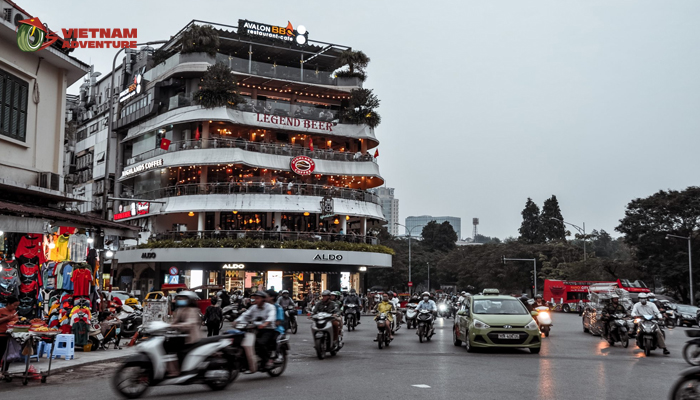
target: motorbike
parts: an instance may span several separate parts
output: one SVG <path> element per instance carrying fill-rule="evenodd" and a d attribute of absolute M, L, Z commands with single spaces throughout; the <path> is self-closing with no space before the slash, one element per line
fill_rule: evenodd
<path fill-rule="evenodd" d="M 691 339 L 687 342 L 683 349 L 683 357 L 686 362 L 691 365 L 696 366 L 700 366 L 700 330 L 684 330 L 685 334 Z"/>
<path fill-rule="evenodd" d="M 434 329 L 432 328 L 433 318 L 433 313 L 428 310 L 420 310 L 417 316 L 417 322 L 418 320 L 417 329 L 417 334 L 421 343 L 425 340 L 431 340 L 434 333 Z"/>
<path fill-rule="evenodd" d="M 376 322 L 378 331 L 376 340 L 378 344 L 379 350 L 386 346 L 388 347 L 391 341 L 389 330 L 391 326 L 386 313 L 381 313 L 375 318 Z"/>
<path fill-rule="evenodd" d="M 674 329 L 676 325 L 677 316 L 675 311 L 671 309 L 666 309 L 663 313 L 665 327 L 669 329 Z"/>
<path fill-rule="evenodd" d="M 534 309 L 537 313 L 536 320 L 541 332 L 545 334 L 545 337 L 548 337 L 552 326 L 553 326 L 551 316 L 549 311 L 549 307 L 545 306 L 539 306 Z"/>
<path fill-rule="evenodd" d="M 700 367 L 693 367 L 695 368 L 690 368 L 682 372 L 680 377 L 673 385 L 668 399 L 675 400 L 696 399 L 700 398 Z"/>
<path fill-rule="evenodd" d="M 607 339 L 610 345 L 614 345 L 616 342 L 620 342 L 624 348 L 627 348 L 629 344 L 628 325 L 627 319 L 627 315 L 623 313 L 617 313 L 612 316 L 613 317 L 610 326 Z"/>
<path fill-rule="evenodd" d="M 294 306 L 290 305 L 285 310 L 285 318 L 288 323 L 288 329 L 292 334 L 296 334 L 297 333 L 298 325 L 296 317 L 296 309 Z"/>
<path fill-rule="evenodd" d="M 313 321 L 311 329 L 314 339 L 314 346 L 318 359 L 324 360 L 326 352 L 330 352 L 331 356 L 335 356 L 339 350 L 343 347 L 343 341 L 339 334 L 338 340 L 333 340 L 334 332 L 332 321 L 335 320 L 335 316 L 331 314 L 322 312 L 316 314 L 311 317 Z"/>
<path fill-rule="evenodd" d="M 234 368 L 235 364 L 230 356 L 227 357 L 225 350 L 232 345 L 233 336 L 229 335 L 216 336 L 204 339 L 190 346 L 185 346 L 184 341 L 188 337 L 175 330 L 167 323 L 158 321 L 150 323 L 147 330 L 152 337 L 147 341 L 140 343 L 137 347 L 138 352 L 128 358 L 117 370 L 112 379 L 112 386 L 118 393 L 127 398 L 132 399 L 142 396 L 150 386 L 205 384 L 213 390 L 223 390 L 236 378 L 237 372 Z M 176 377 L 166 377 L 167 363 L 179 358 L 180 371 Z"/>
<path fill-rule="evenodd" d="M 280 376 L 286 369 L 289 348 L 289 339 L 286 334 L 277 336 L 275 350 L 270 352 L 270 358 L 273 362 L 272 369 L 264 370 L 260 360 L 255 351 L 256 333 L 258 329 L 254 323 L 249 323 L 241 322 L 236 324 L 235 330 L 226 332 L 234 335 L 234 341 L 232 346 L 227 349 L 227 355 L 233 359 L 235 370 L 244 373 L 266 372 L 269 376 L 274 377 Z"/>
<path fill-rule="evenodd" d="M 417 304 L 413 303 L 409 303 L 406 308 L 406 312 L 405 316 L 406 324 L 407 329 L 415 328 L 416 326 L 416 318 L 418 313 L 416 309 L 417 308 Z"/>
<path fill-rule="evenodd" d="M 438 307 L 438 317 L 447 318 L 451 317 L 451 308 L 449 302 L 440 302 L 437 307 Z"/>
<path fill-rule="evenodd" d="M 636 337 L 636 343 L 639 348 L 644 350 L 645 355 L 649 356 L 653 350 L 655 350 L 658 346 L 656 335 L 656 332 L 661 329 L 657 321 L 650 315 L 645 315 L 635 320 L 638 324 L 638 331 Z"/>
<path fill-rule="evenodd" d="M 223 317 L 220 325 L 220 329 L 223 328 L 224 322 L 227 321 L 232 322 L 238 318 L 245 310 L 243 307 L 239 307 L 238 303 L 232 303 L 222 309 L 222 313 Z"/>
<path fill-rule="evenodd" d="M 351 331 L 355 330 L 357 325 L 357 313 L 359 312 L 358 308 L 356 304 L 347 304 L 344 311 L 345 317 L 345 321 L 348 327 L 348 330 Z"/>

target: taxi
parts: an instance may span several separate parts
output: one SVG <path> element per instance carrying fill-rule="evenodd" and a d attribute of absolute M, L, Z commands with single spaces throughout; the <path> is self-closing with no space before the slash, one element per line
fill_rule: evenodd
<path fill-rule="evenodd" d="M 485 289 L 482 295 L 472 296 L 457 314 L 453 329 L 453 342 L 454 346 L 460 346 L 464 343 L 468 352 L 472 352 L 476 348 L 528 348 L 532 354 L 539 354 L 541 346 L 540 332 L 537 324 L 531 314 L 518 298 L 500 295 L 498 289 Z"/>

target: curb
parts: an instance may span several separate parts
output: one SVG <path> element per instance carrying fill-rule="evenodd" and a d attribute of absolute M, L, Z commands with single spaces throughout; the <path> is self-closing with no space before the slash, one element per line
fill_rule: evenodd
<path fill-rule="evenodd" d="M 71 369 L 81 368 L 82 367 L 100 363 L 116 361 L 120 361 L 128 358 L 131 354 L 107 359 L 99 359 L 87 361 L 81 363 L 69 365 L 55 366 L 57 367 L 52 366 L 49 377 L 61 372 Z M 10 371 L 10 373 L 23 373 L 24 370 L 23 367 L 21 371 Z M 43 369 L 40 373 L 44 373 Z M 33 364 L 30 363 L 30 365 L 35 365 Z"/>

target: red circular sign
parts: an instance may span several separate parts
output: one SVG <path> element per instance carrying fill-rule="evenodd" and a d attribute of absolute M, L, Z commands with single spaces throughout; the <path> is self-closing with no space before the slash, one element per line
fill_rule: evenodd
<path fill-rule="evenodd" d="M 315 163 L 310 157 L 304 156 L 297 156 L 292 159 L 290 164 L 293 172 L 300 175 L 309 175 L 314 172 L 315 167 Z"/>
<path fill-rule="evenodd" d="M 178 268 L 174 266 L 171 266 L 169 270 L 170 275 L 178 275 Z"/>

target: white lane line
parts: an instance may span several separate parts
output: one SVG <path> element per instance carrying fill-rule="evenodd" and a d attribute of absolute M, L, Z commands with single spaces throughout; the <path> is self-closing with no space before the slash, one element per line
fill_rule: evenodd
<path fill-rule="evenodd" d="M 420 388 L 431 388 L 430 386 L 423 384 L 418 384 L 416 385 L 412 385 L 413 387 Z"/>

